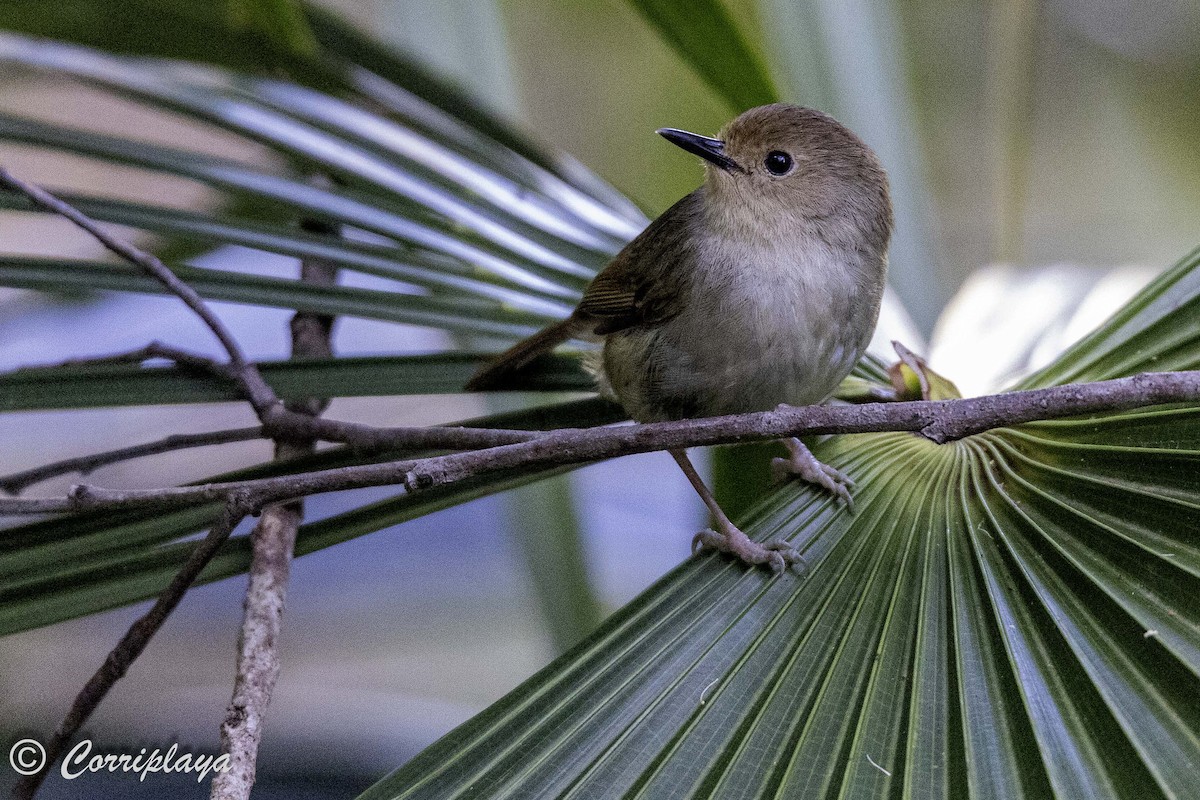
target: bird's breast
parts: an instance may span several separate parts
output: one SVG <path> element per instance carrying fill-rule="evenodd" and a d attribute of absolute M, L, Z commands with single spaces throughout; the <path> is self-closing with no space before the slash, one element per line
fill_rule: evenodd
<path fill-rule="evenodd" d="M 879 294 L 862 280 L 862 265 L 853 262 L 854 255 L 836 252 L 818 243 L 801 248 L 707 248 L 706 263 L 697 268 L 680 313 L 661 326 L 625 331 L 606 341 L 605 370 L 611 387 L 635 419 L 645 420 L 717 415 L 771 409 L 781 403 L 804 405 L 825 400 L 860 358 L 878 315 Z"/>

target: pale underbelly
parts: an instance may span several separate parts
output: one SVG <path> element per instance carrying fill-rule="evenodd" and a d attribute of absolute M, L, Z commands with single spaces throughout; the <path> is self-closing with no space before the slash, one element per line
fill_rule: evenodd
<path fill-rule="evenodd" d="M 680 316 L 662 327 L 634 329 L 614 334 L 606 340 L 600 382 L 609 388 L 635 420 L 645 421 L 719 415 L 772 409 L 781 403 L 803 405 L 821 402 L 830 396 L 860 357 L 871 329 L 846 317 L 831 325 L 822 311 L 809 314 L 778 314 L 745 318 L 726 314 L 719 319 Z"/>

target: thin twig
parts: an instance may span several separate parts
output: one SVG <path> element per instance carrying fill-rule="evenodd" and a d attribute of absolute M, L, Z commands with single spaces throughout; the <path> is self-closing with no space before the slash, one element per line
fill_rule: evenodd
<path fill-rule="evenodd" d="M 689 420 L 589 429 L 562 429 L 537 435 L 529 441 L 449 455 L 338 468 L 270 478 L 148 490 L 111 490 L 83 485 L 75 486 L 69 496 L 34 500 L 0 498 L 0 515 L 128 508 L 175 508 L 223 500 L 232 492 L 244 492 L 256 506 L 318 493 L 401 483 L 414 492 L 493 472 L 576 464 L 653 451 L 764 440 L 806 435 L 909 431 L 943 443 L 988 430 L 1022 423 L 1167 404 L 1200 403 L 1200 370 L 1168 373 L 1146 373 L 1124 378 L 974 398 L 837 406 L 781 407 L 773 411 Z"/>
<path fill-rule="evenodd" d="M 477 428 L 457 426 L 409 427 L 380 428 L 356 423 L 308 417 L 288 411 L 273 416 L 264 428 L 270 435 L 281 438 L 312 438 L 322 441 L 346 444 L 357 450 L 368 451 L 391 450 L 474 450 L 527 441 L 546 435 L 541 431 Z"/>
<path fill-rule="evenodd" d="M 155 359 L 169 360 L 182 368 L 200 372 L 210 373 L 217 377 L 228 380 L 232 378 L 228 365 L 222 364 L 206 356 L 158 342 L 152 342 L 139 348 L 106 355 L 72 358 L 53 365 L 37 365 L 21 367 L 18 371 L 35 370 L 50 370 L 65 367 L 84 367 L 93 365 L 116 364 L 138 364 Z"/>
<path fill-rule="evenodd" d="M 21 779 L 13 789 L 12 798 L 24 800 L 31 799 L 51 768 L 61 756 L 70 740 L 94 711 L 113 686 L 126 672 L 129 666 L 143 651 L 153 636 L 158 631 L 203 569 L 208 564 L 248 512 L 248 508 L 239 495 L 232 495 L 207 535 L 193 550 L 186 561 L 146 614 L 136 620 L 77 696 L 70 710 L 45 746 L 46 750 L 45 765 L 41 771 Z"/>
<path fill-rule="evenodd" d="M 265 435 L 262 426 L 188 434 L 174 434 L 155 441 L 88 455 L 75 457 L 0 477 L 0 490 L 14 495 L 19 494 L 31 485 L 65 474 L 77 473 L 87 475 L 99 468 L 143 457 L 186 449 L 263 439 Z"/>
<path fill-rule="evenodd" d="M 213 800 L 232 800 L 248 797 L 255 781 L 257 753 L 263 730 L 263 722 L 280 670 L 277 650 L 297 529 L 302 520 L 301 502 L 290 502 L 270 506 L 263 511 L 252 535 L 252 557 L 243 607 L 243 618 L 239 634 L 234 688 L 220 728 L 222 751 L 229 755 L 229 771 L 214 774 L 210 795 Z"/>
<path fill-rule="evenodd" d="M 255 783 L 258 751 L 265 717 L 280 671 L 278 648 L 294 546 L 299 526 L 304 519 L 302 499 L 266 507 L 252 535 L 252 554 L 239 639 L 235 683 L 232 697 L 220 730 L 223 751 L 230 756 L 230 769 L 213 776 L 211 800 L 247 800 Z M 291 318 L 292 357 L 332 357 L 333 316 L 298 312 Z M 333 262 L 308 258 L 301 263 L 300 281 L 326 287 L 336 283 L 337 269 Z M 276 438 L 276 459 L 292 460 L 315 452 L 315 439 Z M 289 413 L 314 419 L 328 407 L 328 398 L 309 398 L 287 404 Z M 339 227 L 325 223 L 306 221 L 301 226 L 311 232 L 337 236 Z"/>
<path fill-rule="evenodd" d="M 1172 403 L 1200 403 L 1200 371 L 1165 373 L 1147 373 L 1113 380 L 962 399 L 839 406 L 780 407 L 774 411 L 695 420 L 551 433 L 525 443 L 418 460 L 404 476 L 404 485 L 411 491 L 445 485 L 494 471 L 574 464 L 652 451 L 756 441 L 806 435 L 909 431 L 941 444 L 1000 427 L 1038 421 Z"/>
<path fill-rule="evenodd" d="M 39 207 L 62 216 L 90 234 L 109 250 L 141 268 L 184 302 L 205 324 L 221 344 L 229 357 L 233 377 L 238 383 L 247 399 L 261 418 L 280 402 L 253 364 L 249 361 L 228 329 L 211 310 L 195 290 L 181 280 L 156 257 L 108 233 L 97 223 L 72 206 L 39 187 L 21 180 L 0 166 L 0 185 L 21 193 Z"/>

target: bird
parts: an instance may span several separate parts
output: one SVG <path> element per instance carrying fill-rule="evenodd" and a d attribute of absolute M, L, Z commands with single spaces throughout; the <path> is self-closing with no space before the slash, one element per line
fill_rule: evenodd
<path fill-rule="evenodd" d="M 705 181 L 648 225 L 594 277 L 571 315 L 522 341 L 479 370 L 465 387 L 470 391 L 510 387 L 523 367 L 568 340 L 601 339 L 604 346 L 592 365 L 599 391 L 616 399 L 636 423 L 689 419 L 822 403 L 828 399 L 864 353 L 877 322 L 887 271 L 887 252 L 894 222 L 886 172 L 872 149 L 847 127 L 820 110 L 777 102 L 747 110 L 710 137 L 670 127 L 656 133 L 702 160 Z M 692 551 L 713 549 L 778 572 L 803 560 L 786 541 L 754 542 L 723 511 L 682 448 L 669 451 L 710 512 L 714 525 L 693 537 Z M 840 470 L 820 462 L 798 438 L 782 439 L 789 456 L 772 460 L 776 478 L 796 477 L 824 488 L 851 509 L 853 480 Z"/>

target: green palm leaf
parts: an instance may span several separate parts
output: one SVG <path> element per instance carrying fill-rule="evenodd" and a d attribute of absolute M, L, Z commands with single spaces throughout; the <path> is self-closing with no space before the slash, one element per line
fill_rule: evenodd
<path fill-rule="evenodd" d="M 426 250 L 353 241 L 309 234 L 285 223 L 192 212 L 61 192 L 59 196 L 93 219 L 124 225 L 171 237 L 177 241 L 193 241 L 208 249 L 222 244 L 237 245 L 297 258 L 317 258 L 335 261 L 341 268 L 403 282 L 445 294 L 486 298 L 507 306 L 546 313 L 560 317 L 570 312 L 563 299 L 573 299 L 577 293 L 557 288 L 544 292 L 496 274 L 483 272 L 467 261 Z M 28 202 L 11 194 L 0 193 L 0 209 L 32 210 Z"/>
<path fill-rule="evenodd" d="M 245 166 L 232 161 L 170 148 L 150 145 L 125 138 L 100 135 L 0 114 L 0 139 L 68 151 L 129 166 L 168 173 L 205 183 L 239 197 L 248 197 L 294 216 L 352 226 L 412 247 L 475 263 L 479 268 L 539 290 L 572 296 L 594 271 L 518 236 L 501 243 L 468 229 L 457 229 L 451 220 L 431 217 L 418 209 L 353 190 L 319 188 L 301 180 Z"/>
<path fill-rule="evenodd" d="M 1189 797 L 1200 752 L 1200 623 L 1200 409 L 1163 408 L 1001 429 L 942 446 L 908 433 L 831 437 L 814 451 L 858 480 L 854 516 L 808 488 L 788 486 L 761 502 L 746 525 L 758 539 L 789 538 L 806 557 L 803 574 L 773 577 L 712 556 L 691 559 L 623 609 L 581 645 L 362 795 L 366 798 L 537 796 L 719 797 Z M 1049 385 L 1065 374 L 1108 379 L 1158 365 L 1187 370 L 1200 365 L 1200 252 L 1182 261 L 1115 318 L 1027 385 Z"/>
<path fill-rule="evenodd" d="M 297 3 L 319 48 L 315 53 L 291 47 L 277 35 L 268 35 L 236 18 L 227 5 L 200 0 L 124 0 L 120 3 L 66 0 L 49 15 L 37 0 L 12 0 L 0 6 L 0 28 L 125 54 L 182 59 L 260 75 L 287 74 L 295 83 L 335 95 L 364 98 L 402 124 L 575 210 L 622 238 L 633 235 L 644 223 L 641 214 L 627 199 L 570 158 L 547 150 L 515 131 L 459 89 L 434 76 L 412 59 L 363 35 L 339 17 L 311 3 Z"/>
<path fill-rule="evenodd" d="M 664 0 L 627 0 L 700 76 L 737 111 L 779 101 L 778 93 L 759 53 L 752 47 L 735 24 L 721 0 L 694 0 L 686 4 Z"/>
<path fill-rule="evenodd" d="M 453 332 L 509 338 L 530 334 L 557 317 L 507 309 L 498 303 L 474 298 L 428 296 L 346 287 L 316 287 L 295 280 L 270 278 L 212 269 L 177 267 L 172 270 L 205 298 L 333 315 L 360 317 L 437 328 Z M 0 286 L 51 291 L 71 288 L 166 294 L 166 290 L 136 266 L 103 262 L 0 256 Z"/>
<path fill-rule="evenodd" d="M 0 411 L 17 411 L 188 403 L 230 402 L 241 399 L 235 387 L 183 368 L 101 363 L 45 368 L 31 368 L 0 374 Z M 490 356 L 458 352 L 423 355 L 347 357 L 328 359 L 302 359 L 260 363 L 260 371 L 281 399 L 298 399 L 318 394 L 343 397 L 456 393 Z M 581 369 L 579 357 L 555 354 L 530 367 L 527 386 L 530 391 L 592 391 L 595 381 Z"/>

